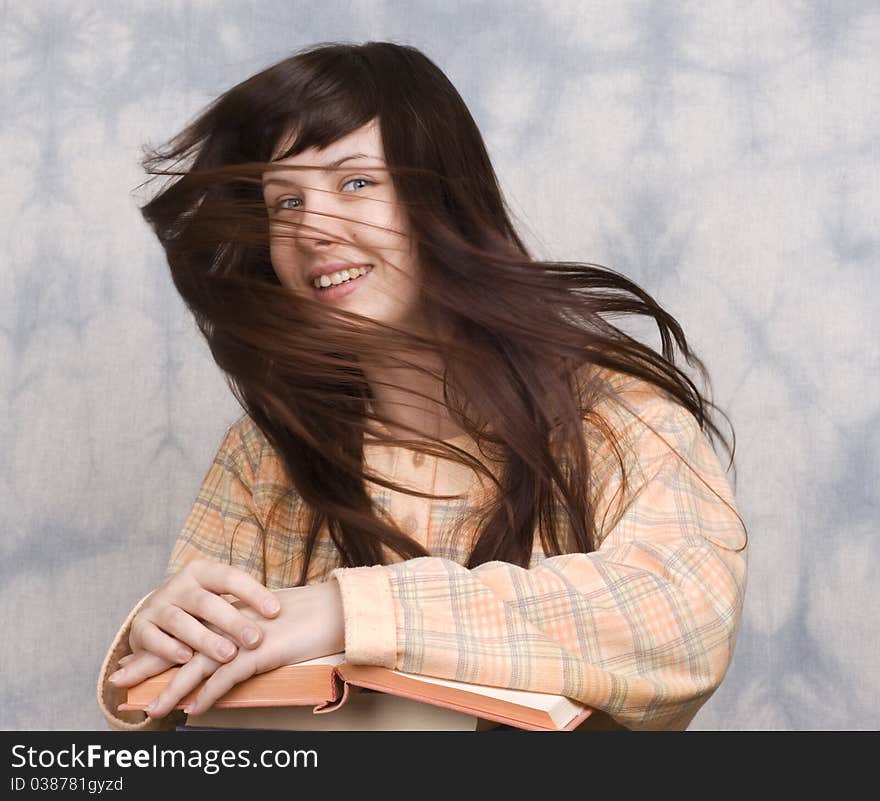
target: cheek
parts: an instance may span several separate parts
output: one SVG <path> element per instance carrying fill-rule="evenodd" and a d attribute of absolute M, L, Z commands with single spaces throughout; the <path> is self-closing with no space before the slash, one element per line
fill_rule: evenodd
<path fill-rule="evenodd" d="M 284 249 L 281 243 L 277 237 L 273 236 L 270 240 L 270 257 L 273 264 L 274 265 L 280 264 L 284 257 Z"/>
<path fill-rule="evenodd" d="M 364 246 L 399 252 L 406 240 L 400 234 L 406 230 L 399 210 L 388 202 L 383 202 L 380 207 L 366 209 L 364 215 L 360 217 L 362 225 L 353 225 L 348 233 L 352 240 Z"/>
<path fill-rule="evenodd" d="M 274 272 L 283 286 L 291 289 L 295 288 L 294 276 L 296 274 L 294 261 L 289 250 L 284 247 L 282 243 L 277 243 L 273 241 L 270 245 L 270 259 Z"/>

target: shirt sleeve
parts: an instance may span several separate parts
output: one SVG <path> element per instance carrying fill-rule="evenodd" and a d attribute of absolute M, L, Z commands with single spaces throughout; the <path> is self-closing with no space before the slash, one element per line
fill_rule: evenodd
<path fill-rule="evenodd" d="M 543 559 L 529 569 L 496 560 L 471 569 L 446 558 L 422 557 L 386 565 L 335 569 L 332 574 L 340 582 L 345 616 L 346 660 L 465 682 L 565 695 L 603 712 L 630 730 L 683 730 L 720 684 L 732 659 L 745 593 L 747 565 L 744 530 L 727 480 L 711 444 L 691 413 L 677 403 L 658 397 L 636 417 L 641 433 L 634 438 L 635 469 L 629 478 L 632 494 L 622 492 L 619 475 L 600 484 L 597 521 L 608 521 L 609 531 L 599 526 L 600 547 L 589 553 L 569 553 Z"/>
<path fill-rule="evenodd" d="M 228 429 L 220 447 L 204 479 L 193 506 L 172 549 L 164 576 L 169 578 L 194 559 L 207 559 L 236 566 L 266 585 L 263 546 L 264 531 L 258 515 L 254 496 L 255 470 L 239 427 L 236 423 Z"/>
<path fill-rule="evenodd" d="M 99 670 L 97 685 L 97 704 L 109 728 L 118 731 L 152 731 L 173 730 L 178 723 L 183 721 L 173 713 L 161 719 L 151 719 L 145 713 L 138 711 L 117 711 L 117 707 L 125 700 L 126 689 L 116 687 L 107 680 L 109 676 L 116 671 L 118 660 L 130 652 L 128 641 L 131 623 L 134 617 L 152 593 L 150 593 L 138 601 L 116 633 Z"/>
<path fill-rule="evenodd" d="M 253 471 L 242 436 L 237 425 L 232 425 L 227 431 L 200 488 L 196 498 L 173 547 L 165 572 L 166 580 L 195 558 L 205 558 L 237 566 L 263 581 L 262 529 L 259 522 L 252 493 Z M 182 719 L 177 710 L 156 721 L 140 711 L 117 712 L 117 705 L 123 702 L 126 690 L 112 685 L 107 679 L 117 668 L 119 659 L 131 652 L 129 639 L 132 621 L 152 592 L 136 603 L 116 633 L 100 668 L 97 685 L 98 705 L 109 727 L 116 730 L 173 730 Z"/>

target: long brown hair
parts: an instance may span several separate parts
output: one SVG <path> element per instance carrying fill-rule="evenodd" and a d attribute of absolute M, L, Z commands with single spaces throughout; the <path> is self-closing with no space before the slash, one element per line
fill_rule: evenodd
<path fill-rule="evenodd" d="M 601 369 L 631 375 L 653 384 L 692 413 L 703 430 L 721 439 L 733 462 L 733 452 L 707 412 L 712 405 L 675 363 L 673 343 L 708 384 L 706 367 L 689 348 L 680 325 L 649 294 L 621 274 L 598 264 L 534 260 L 516 232 L 480 133 L 462 98 L 440 69 L 416 48 L 389 42 L 329 43 L 302 50 L 225 91 L 162 148 L 147 149 L 143 162 L 148 174 L 174 176 L 141 210 L 164 248 L 176 287 L 190 309 L 235 397 L 284 462 L 291 488 L 312 511 L 299 584 L 305 583 L 314 544 L 325 522 L 344 566 L 382 564 L 384 545 L 405 559 L 431 555 L 374 506 L 365 481 L 428 498 L 364 470 L 364 438 L 370 420 L 387 424 L 374 410 L 365 365 L 421 367 L 420 354 L 440 354 L 448 415 L 503 467 L 497 474 L 465 450 L 412 429 L 413 439 L 375 433 L 382 441 L 456 461 L 487 477 L 497 489 L 479 511 L 480 522 L 467 567 L 496 559 L 528 567 L 537 525 L 545 553 L 589 552 L 598 547 L 591 455 L 584 439 L 585 424 L 602 427 L 591 411 L 602 397 Z M 380 123 L 387 172 L 408 218 L 423 278 L 419 299 L 432 335 L 376 322 L 295 294 L 280 283 L 269 256 L 269 222 L 260 179 L 277 159 L 325 146 L 375 119 Z M 661 334 L 662 356 L 613 325 L 603 316 L 641 315 L 653 318 Z M 614 431 L 605 431 L 615 453 Z"/>

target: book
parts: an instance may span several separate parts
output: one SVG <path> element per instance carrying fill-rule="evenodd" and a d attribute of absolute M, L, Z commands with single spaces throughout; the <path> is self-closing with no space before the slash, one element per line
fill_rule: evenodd
<path fill-rule="evenodd" d="M 482 731 L 499 727 L 500 723 L 486 720 L 474 715 L 401 697 L 350 685 L 348 696 L 344 704 L 335 708 L 332 715 L 316 714 L 311 706 L 288 706 L 233 708 L 215 706 L 196 716 L 188 715 L 185 724 L 177 730 L 228 730 L 349 731 Z"/>
<path fill-rule="evenodd" d="M 343 652 L 280 667 L 251 677 L 232 688 L 201 715 L 187 717 L 187 727 L 317 730 L 483 730 L 499 725 L 535 731 L 575 730 L 594 713 L 593 709 L 565 696 L 467 683 L 373 666 L 346 663 Z M 125 702 L 117 710 L 141 710 L 169 684 L 179 667 L 173 667 L 128 689 Z M 181 710 L 198 696 L 204 681 L 175 706 Z"/>

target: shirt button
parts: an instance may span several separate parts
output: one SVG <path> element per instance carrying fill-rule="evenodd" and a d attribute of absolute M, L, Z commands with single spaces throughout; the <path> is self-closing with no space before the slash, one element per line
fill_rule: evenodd
<path fill-rule="evenodd" d="M 415 452 L 412 457 L 412 462 L 415 467 L 421 467 L 424 462 L 425 454 L 419 452 Z"/>
<path fill-rule="evenodd" d="M 418 522 L 415 516 L 411 515 L 407 515 L 401 522 L 401 526 L 404 532 L 408 534 L 414 534 L 418 527 Z"/>

